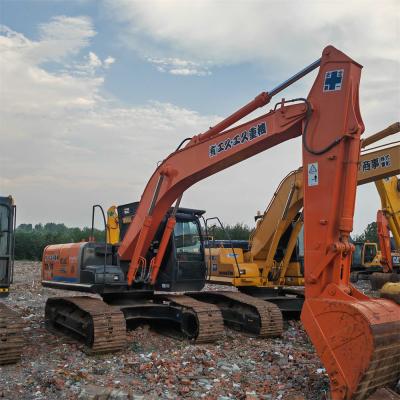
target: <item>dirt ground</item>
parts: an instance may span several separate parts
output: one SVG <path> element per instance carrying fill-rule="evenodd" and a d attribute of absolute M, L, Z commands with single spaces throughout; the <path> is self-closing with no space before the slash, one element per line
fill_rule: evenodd
<path fill-rule="evenodd" d="M 72 293 L 42 287 L 40 283 L 40 262 L 16 262 L 15 279 L 11 296 L 4 302 L 20 313 L 25 322 L 24 335 L 27 342 L 21 362 L 15 365 L 0 367 L 0 398 L 9 399 L 138 399 L 169 399 L 194 398 L 222 400 L 228 399 L 303 400 L 327 400 L 328 380 L 323 368 L 299 322 L 295 321 L 286 322 L 283 338 L 260 340 L 225 328 L 225 335 L 215 344 L 197 345 L 163 336 L 144 326 L 128 333 L 128 345 L 124 351 L 111 355 L 89 356 L 83 352 L 80 345 L 48 333 L 43 323 L 44 307 L 47 297 Z"/>

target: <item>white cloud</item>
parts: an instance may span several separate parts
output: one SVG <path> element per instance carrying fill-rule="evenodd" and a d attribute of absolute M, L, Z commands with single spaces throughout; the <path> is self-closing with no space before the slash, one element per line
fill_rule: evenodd
<path fill-rule="evenodd" d="M 399 4 L 397 0 L 383 0 L 378 8 L 375 1 L 370 0 L 338 1 L 334 2 L 318 1 L 302 2 L 301 6 L 291 1 L 267 1 L 263 0 L 241 1 L 216 1 L 211 0 L 193 1 L 171 0 L 167 2 L 162 0 L 139 1 L 121 0 L 105 0 L 106 6 L 119 21 L 125 23 L 125 35 L 131 39 L 134 48 L 144 51 L 167 46 L 171 53 L 175 51 L 203 60 L 210 60 L 216 63 L 228 64 L 259 61 L 275 63 L 279 61 L 296 65 L 313 60 L 328 43 L 350 50 L 354 55 L 365 54 L 396 60 L 399 54 L 399 49 L 397 45 Z"/>
<path fill-rule="evenodd" d="M 124 44 L 146 59 L 173 60 L 189 60 L 200 65 L 206 65 L 210 73 L 213 66 L 250 63 L 264 73 L 271 86 L 261 89 L 267 89 L 280 82 L 318 58 L 326 45 L 331 44 L 343 51 L 365 66 L 363 73 L 361 92 L 362 111 L 368 129 L 374 131 L 393 121 L 400 107 L 400 21 L 400 2 L 396 0 L 383 0 L 378 4 L 373 0 L 334 1 L 330 2 L 320 0 L 297 2 L 288 0 L 278 1 L 253 0 L 249 1 L 227 1 L 199 0 L 192 1 L 172 0 L 167 1 L 159 0 L 140 1 L 120 0 L 103 0 L 109 15 L 118 21 L 121 27 L 120 37 Z M 296 85 L 303 97 L 310 87 L 307 80 Z M 158 68 L 164 72 L 176 71 L 174 67 L 166 68 L 161 61 Z M 191 68 L 176 68 L 183 74 L 188 74 Z M 287 93 L 292 94 L 290 88 Z"/>
<path fill-rule="evenodd" d="M 111 55 L 102 61 L 92 50 L 82 57 L 96 31 L 88 18 L 74 19 L 58 16 L 40 27 L 41 35 L 36 42 L 6 27 L 2 28 L 0 39 L 1 62 L 0 113 L 1 166 L 0 193 L 14 194 L 19 207 L 19 222 L 59 221 L 74 225 L 88 224 L 91 204 L 100 202 L 106 205 L 117 202 L 126 202 L 138 199 L 157 162 L 173 150 L 182 138 L 207 128 L 209 123 L 215 121 L 215 116 L 204 117 L 195 112 L 166 103 L 153 102 L 135 107 L 125 107 L 117 104 L 103 93 L 104 72 L 116 61 Z M 50 70 L 44 66 L 44 62 L 56 62 L 59 67 Z M 68 35 L 69 40 L 59 41 L 59 35 Z"/>
<path fill-rule="evenodd" d="M 103 65 L 106 67 L 104 68 L 108 68 L 116 61 L 114 57 L 109 56 L 104 60 Z"/>
<path fill-rule="evenodd" d="M 210 75 L 211 73 L 208 66 L 204 63 L 199 63 L 191 61 L 179 59 L 180 58 L 150 58 L 150 57 L 146 60 L 157 66 L 157 70 L 161 72 L 165 72 L 169 73 L 173 75 L 194 76 L 203 76 Z"/>

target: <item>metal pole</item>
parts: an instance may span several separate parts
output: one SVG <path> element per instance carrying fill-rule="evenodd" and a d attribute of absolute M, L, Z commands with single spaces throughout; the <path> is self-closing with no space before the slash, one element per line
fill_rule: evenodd
<path fill-rule="evenodd" d="M 157 201 L 161 186 L 164 179 L 164 175 L 160 175 L 158 179 L 157 183 L 150 206 L 148 211 L 148 215 L 151 216 L 153 212 L 156 202 Z"/>
<path fill-rule="evenodd" d="M 291 77 L 268 92 L 271 98 L 272 97 L 280 92 L 286 88 L 306 75 L 315 69 L 319 67 L 321 62 L 321 58 L 320 58 Z"/>

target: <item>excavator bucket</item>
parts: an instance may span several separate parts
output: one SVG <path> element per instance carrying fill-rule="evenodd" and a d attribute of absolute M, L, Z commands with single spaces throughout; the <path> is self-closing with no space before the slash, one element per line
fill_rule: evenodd
<path fill-rule="evenodd" d="M 349 399 L 358 400 L 365 399 L 377 389 L 386 386 L 395 386 L 400 378 L 400 306 L 389 300 L 378 299 L 374 300 L 368 298 L 364 300 L 322 300 L 316 299 L 306 300 L 303 309 L 302 319 L 304 324 L 308 326 L 307 330 L 313 343 L 319 343 L 317 350 L 329 376 L 331 384 L 332 400 L 343 399 Z"/>

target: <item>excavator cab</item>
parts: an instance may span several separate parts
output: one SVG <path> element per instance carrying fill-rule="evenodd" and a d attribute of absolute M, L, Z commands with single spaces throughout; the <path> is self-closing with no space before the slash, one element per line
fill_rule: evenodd
<path fill-rule="evenodd" d="M 204 287 L 206 274 L 206 266 L 204 256 L 204 243 L 199 218 L 206 211 L 186 208 L 179 208 L 175 216 L 176 222 L 170 239 L 167 246 L 166 252 L 155 286 L 155 290 L 170 291 L 195 290 L 200 290 Z M 120 224 L 120 241 L 122 241 L 136 212 L 139 203 L 136 202 L 118 206 L 118 213 Z M 162 234 L 164 230 L 168 219 L 173 210 L 171 208 L 162 221 L 146 256 L 146 265 L 151 265 L 151 260 L 158 254 Z M 144 270 L 139 273 L 145 272 Z"/>
<path fill-rule="evenodd" d="M 376 243 L 368 242 L 354 242 L 355 249 L 353 254 L 352 265 L 352 271 L 364 271 L 368 273 L 379 272 L 383 269 L 380 261 L 380 252 L 378 251 L 378 247 Z"/>
<path fill-rule="evenodd" d="M 44 286 L 74 290 L 78 289 L 85 292 L 106 293 L 128 292 L 127 277 L 128 264 L 118 258 L 117 253 L 119 246 L 119 242 L 123 240 L 130 223 L 135 214 L 139 203 L 136 202 L 117 206 L 119 240 L 114 239 L 115 244 L 90 241 L 63 245 L 48 245 L 44 251 L 42 273 Z M 204 247 L 199 218 L 205 211 L 185 208 L 179 208 L 176 214 L 176 224 L 167 245 L 166 253 L 154 286 L 150 285 L 149 281 L 152 268 L 152 263 L 159 250 L 162 234 L 172 209 L 165 216 L 151 244 L 132 288 L 136 290 L 182 291 L 193 290 L 200 290 L 204 287 L 206 276 L 206 266 L 204 256 Z M 112 237 L 107 233 L 107 240 Z"/>
<path fill-rule="evenodd" d="M 9 293 L 9 287 L 12 282 L 13 272 L 14 252 L 15 242 L 14 240 L 16 208 L 13 201 L 12 196 L 0 197 L 0 297 L 7 297 Z"/>
<path fill-rule="evenodd" d="M 377 246 L 376 243 L 365 243 L 364 246 L 364 264 L 368 265 L 372 265 L 377 256 L 378 252 Z"/>

